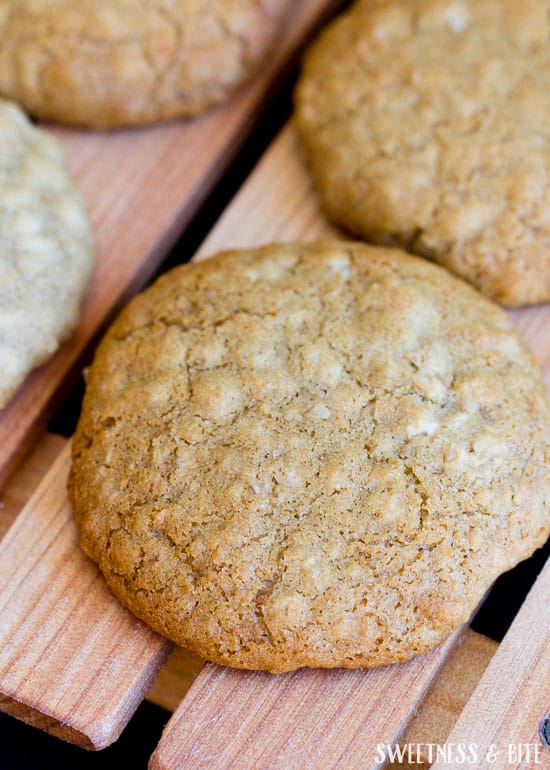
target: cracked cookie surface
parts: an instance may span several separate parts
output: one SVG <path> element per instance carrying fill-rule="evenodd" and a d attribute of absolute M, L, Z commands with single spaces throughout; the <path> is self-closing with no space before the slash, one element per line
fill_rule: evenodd
<path fill-rule="evenodd" d="M 82 300 L 92 268 L 92 236 L 81 196 L 70 178 L 61 149 L 53 137 L 33 126 L 15 104 L 0 100 L 0 408 L 4 407 L 29 372 L 48 358 L 76 326 Z"/>
<path fill-rule="evenodd" d="M 410 251 L 437 261 L 480 288 L 487 295 L 509 306 L 550 301 L 550 138 L 545 127 L 550 109 L 550 4 L 549 0 L 367 0 L 358 3 L 324 32 L 308 54 L 296 94 L 296 125 L 325 210 L 331 219 L 370 241 L 402 244 Z"/>
<path fill-rule="evenodd" d="M 0 0 L 0 92 L 20 103 L 32 114 L 43 119 L 94 127 L 110 127 L 153 122 L 196 115 L 224 100 L 258 68 L 263 57 L 274 43 L 293 0 L 81 0 Z"/>
<path fill-rule="evenodd" d="M 324 242 L 310 245 L 276 245 L 257 250 L 226 253 L 201 263 L 176 268 L 131 302 L 105 336 L 89 372 L 83 410 L 74 441 L 69 488 L 83 549 L 100 567 L 118 599 L 158 631 L 212 661 L 233 666 L 281 671 L 304 666 L 372 666 L 407 659 L 434 646 L 467 618 L 497 575 L 528 555 L 548 537 L 550 417 L 538 369 L 502 310 L 440 267 L 398 251 L 350 243 Z"/>

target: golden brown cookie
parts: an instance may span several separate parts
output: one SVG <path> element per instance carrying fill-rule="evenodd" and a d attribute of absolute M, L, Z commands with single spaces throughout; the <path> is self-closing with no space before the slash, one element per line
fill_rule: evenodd
<path fill-rule="evenodd" d="M 550 1 L 546 0 L 367 0 L 357 3 L 326 30 L 308 54 L 296 96 L 296 124 L 325 209 L 331 219 L 367 239 L 384 243 L 399 243 L 415 253 L 434 259 L 504 304 L 519 305 L 550 300 L 550 138 L 545 129 L 550 111 Z"/>
<path fill-rule="evenodd" d="M 102 341 L 90 370 L 83 410 L 74 441 L 70 491 L 83 549 L 100 567 L 118 599 L 155 629 L 208 659 L 231 666 L 282 671 L 302 666 L 373 666 L 403 660 L 430 649 L 467 618 L 496 576 L 530 554 L 548 535 L 550 415 L 536 366 L 502 310 L 441 268 L 398 251 L 350 243 L 326 242 L 308 245 L 278 245 L 256 250 L 226 253 L 201 263 L 176 268 L 131 302 Z"/>
<path fill-rule="evenodd" d="M 82 298 L 92 269 L 92 236 L 81 196 L 70 178 L 60 147 L 52 136 L 34 127 L 15 104 L 0 100 L 0 408 L 4 407 L 29 372 L 48 358 L 77 325 Z"/>
<path fill-rule="evenodd" d="M 104 0 L 0 0 L 0 92 L 18 101 L 32 114 L 43 119 L 94 127 L 109 127 L 147 123 L 195 115 L 226 99 L 237 87 L 251 76 L 274 43 L 292 0 Z"/>

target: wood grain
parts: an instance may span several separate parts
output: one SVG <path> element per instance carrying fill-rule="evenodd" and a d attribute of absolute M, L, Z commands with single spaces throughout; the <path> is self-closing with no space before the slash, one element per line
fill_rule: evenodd
<path fill-rule="evenodd" d="M 183 121 L 151 128 L 104 133 L 56 129 L 55 133 L 65 149 L 71 169 L 85 197 L 95 234 L 97 250 L 95 272 L 78 330 L 48 363 L 31 374 L 10 405 L 0 412 L 0 483 L 6 479 L 18 460 L 31 445 L 34 436 L 45 423 L 70 381 L 90 342 L 126 298 L 143 284 L 156 268 L 220 177 L 261 111 L 281 72 L 316 26 L 341 4 L 341 0 L 296 0 L 284 37 L 258 78 L 227 105 L 193 121 Z"/>
<path fill-rule="evenodd" d="M 298 770 L 298 768 L 365 770 L 376 767 L 376 743 L 395 740 L 404 723 L 408 720 L 457 639 L 457 632 L 430 653 L 403 664 L 368 670 L 336 670 L 304 669 L 287 674 L 274 675 L 264 672 L 241 671 L 207 664 L 170 720 L 150 761 L 149 770 L 241 770 L 247 768 Z"/>
<path fill-rule="evenodd" d="M 170 645 L 124 609 L 109 592 L 95 565 L 84 556 L 77 545 L 75 528 L 65 490 L 69 461 L 69 446 L 61 452 L 0 545 L 0 709 L 64 739 L 86 748 L 100 749 L 115 740 L 141 701 L 171 649 Z"/>
<path fill-rule="evenodd" d="M 0 541 L 28 500 L 36 487 L 66 443 L 66 439 L 53 433 L 45 433 L 40 438 L 26 459 L 10 477 L 0 493 Z"/>
<path fill-rule="evenodd" d="M 496 642 L 468 628 L 439 671 L 417 711 L 399 740 L 400 745 L 432 742 L 443 743 L 451 730 L 498 646 Z M 148 700 L 170 711 L 176 710 L 206 663 L 194 653 L 176 646 L 146 696 Z M 395 766 L 395 770 L 405 770 L 410 766 L 401 764 Z M 426 760 L 422 766 L 428 766 Z M 394 765 L 387 766 L 394 770 Z"/>
<path fill-rule="evenodd" d="M 538 732 L 540 720 L 550 707 L 550 561 L 548 561 L 516 617 L 448 738 L 448 742 L 471 744 L 476 746 L 479 756 L 475 768 L 501 768 L 529 770 L 550 768 L 550 750 L 542 748 Z M 508 754 L 510 746 L 520 745 L 539 746 L 540 758 L 536 761 L 533 750 L 529 759 L 525 754 L 523 760 L 517 762 Z M 433 770 L 452 770 L 465 766 L 451 761 L 434 763 Z M 492 745 L 497 753 L 497 761 L 489 762 L 487 752 Z"/>
<path fill-rule="evenodd" d="M 323 215 L 309 176 L 303 164 L 294 130 L 290 122 L 281 132 L 265 153 L 231 204 L 224 212 L 197 252 L 194 259 L 204 259 L 223 249 L 258 246 L 278 241 L 284 242 L 298 240 L 310 241 L 320 238 L 345 237 L 343 233 L 330 225 Z"/>

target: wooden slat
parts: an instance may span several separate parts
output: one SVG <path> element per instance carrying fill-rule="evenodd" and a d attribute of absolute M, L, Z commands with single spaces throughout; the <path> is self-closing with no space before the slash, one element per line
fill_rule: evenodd
<path fill-rule="evenodd" d="M 399 739 L 399 746 L 406 751 L 404 761 L 398 760 L 388 765 L 386 770 L 420 770 L 430 766 L 429 744 L 443 745 L 495 652 L 498 647 L 497 642 L 469 629 L 455 648 L 433 682 L 425 698 L 420 705 L 417 712 Z M 408 746 L 419 747 L 408 762 Z"/>
<path fill-rule="evenodd" d="M 518 330 L 529 345 L 542 369 L 547 394 L 550 394 L 550 303 L 543 305 L 508 311 L 509 316 Z"/>
<path fill-rule="evenodd" d="M 525 601 L 451 733 L 448 743 L 463 743 L 475 745 L 479 758 L 476 768 L 503 768 L 529 770 L 550 768 L 550 750 L 542 748 L 539 733 L 539 722 L 550 706 L 550 562 L 549 560 Z M 460 766 L 453 761 L 438 762 L 433 765 L 434 770 L 454 770 Z M 520 744 L 524 747 L 522 760 L 513 754 Z M 488 756 L 489 748 L 495 748 L 497 760 L 489 761 Z M 536 744 L 540 747 L 538 761 L 534 754 Z M 531 747 L 530 758 L 526 754 L 526 745 Z"/>
<path fill-rule="evenodd" d="M 406 761 L 388 765 L 388 770 L 410 770 L 429 767 L 426 743 L 443 744 L 498 646 L 496 642 L 480 634 L 468 629 L 453 650 L 432 683 L 417 712 L 398 742 L 402 746 L 421 746 L 419 754 L 420 762 L 414 757 L 414 765 Z M 175 710 L 189 690 L 205 663 L 194 654 L 181 648 L 176 647 L 147 695 L 148 700 L 171 711 Z"/>
<path fill-rule="evenodd" d="M 89 342 L 117 307 L 150 276 L 221 175 L 256 118 L 280 71 L 323 17 L 337 8 L 342 0 L 296 0 L 284 37 L 256 80 L 227 105 L 195 121 L 174 123 L 153 128 L 107 133 L 98 133 L 56 129 L 55 133 L 65 148 L 70 166 L 86 199 L 95 235 L 97 248 L 95 273 L 78 330 L 49 363 L 33 373 L 7 408 L 0 413 L 0 482 L 6 479 L 18 460 L 31 445 L 33 436 L 43 424 L 57 400 L 61 388 L 67 386 L 69 373 L 74 371 Z"/>
<path fill-rule="evenodd" d="M 428 656 L 411 661 L 405 665 L 366 672 L 337 672 L 303 671 L 275 678 L 266 674 L 229 671 L 208 665 L 201 671 L 189 693 L 173 716 L 151 761 L 152 770 L 173 770 L 181 768 L 284 767 L 334 768 L 345 758 L 346 769 L 377 767 L 372 751 L 378 742 L 391 742 L 403 729 L 434 674 L 451 648 L 450 641 Z M 317 199 L 299 153 L 293 128 L 290 124 L 280 134 L 202 246 L 195 258 L 202 259 L 224 248 L 260 245 L 275 240 L 309 240 L 338 234 L 327 223 L 320 211 Z M 542 306 L 512 313 L 512 319 L 523 332 L 549 377 L 549 340 L 545 332 L 550 322 L 550 307 Z"/>
<path fill-rule="evenodd" d="M 431 742 L 443 744 L 498 646 L 496 642 L 468 628 L 456 645 L 432 683 L 416 714 L 399 740 L 400 744 L 424 744 Z M 170 711 L 176 710 L 204 666 L 206 662 L 188 650 L 176 646 L 147 694 L 146 699 Z M 406 770 L 409 765 L 395 764 L 395 770 Z"/>
<path fill-rule="evenodd" d="M 401 725 L 412 715 L 415 705 L 425 692 L 456 641 L 456 632 L 446 642 L 428 654 L 404 664 L 360 671 L 304 669 L 288 674 L 272 675 L 265 672 L 242 671 L 207 664 L 172 717 L 150 762 L 150 770 L 239 770 L 251 768 L 296 770 L 303 767 L 325 770 L 344 767 L 348 770 L 368 770 L 376 767 L 376 743 L 396 740 Z"/>
<path fill-rule="evenodd" d="M 102 748 L 116 739 L 147 691 L 170 650 L 170 645 L 124 609 L 109 592 L 95 565 L 83 555 L 76 543 L 76 532 L 65 490 L 70 457 L 68 445 L 60 454 L 30 500 L 0 544 L 0 709 L 84 748 Z"/>
<path fill-rule="evenodd" d="M 21 464 L 7 481 L 0 493 L 0 541 L 29 499 L 34 490 L 66 443 L 66 439 L 58 435 L 46 432 L 39 440 L 25 462 Z"/>
<path fill-rule="evenodd" d="M 443 744 L 498 646 L 493 640 L 468 629 L 436 676 L 418 710 L 399 740 L 400 746 L 434 743 Z M 147 695 L 147 699 L 173 712 L 186 695 L 205 662 L 192 653 L 176 647 Z M 421 763 L 409 764 L 405 761 L 387 766 L 389 770 L 411 770 L 415 767 L 429 767 L 427 751 L 420 752 Z"/>

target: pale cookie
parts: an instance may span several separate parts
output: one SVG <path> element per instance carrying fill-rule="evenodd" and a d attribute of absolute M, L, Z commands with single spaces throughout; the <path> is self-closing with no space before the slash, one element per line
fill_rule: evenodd
<path fill-rule="evenodd" d="M 92 127 L 109 127 L 147 123 L 195 115 L 226 99 L 257 70 L 266 53 L 274 44 L 292 0 L 93 0 L 0 0 L 0 92 L 20 102 L 32 114 L 44 119 Z"/>
<path fill-rule="evenodd" d="M 550 0 L 364 0 L 331 25 L 308 54 L 296 96 L 296 124 L 325 209 L 331 219 L 371 241 L 402 244 L 410 251 L 434 259 L 504 304 L 519 305 L 550 300 L 550 138 L 545 128 L 550 112 Z"/>
<path fill-rule="evenodd" d="M 327 242 L 309 245 L 278 245 L 253 251 L 229 252 L 202 263 L 176 268 L 129 304 L 100 345 L 88 378 L 84 407 L 74 441 L 70 491 L 83 549 L 97 562 L 118 599 L 155 629 L 210 660 L 234 666 L 282 671 L 304 666 L 373 666 L 403 660 L 430 649 L 467 619 L 496 576 L 533 552 L 548 537 L 550 418 L 539 371 L 502 310 L 441 268 L 398 251 L 349 243 Z"/>
<path fill-rule="evenodd" d="M 92 268 L 92 236 L 82 200 L 68 173 L 61 149 L 54 138 L 33 126 L 16 105 L 0 100 L 0 408 L 4 407 L 29 372 L 48 358 L 76 326 L 82 299 Z"/>

